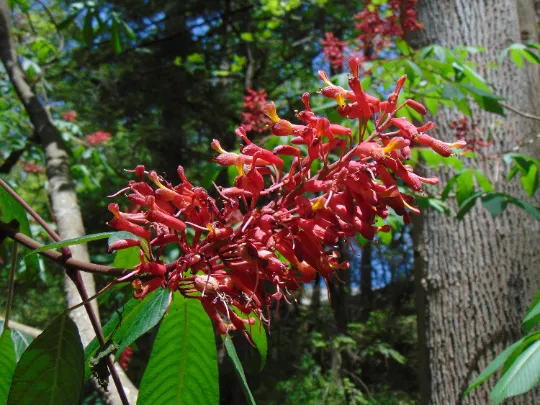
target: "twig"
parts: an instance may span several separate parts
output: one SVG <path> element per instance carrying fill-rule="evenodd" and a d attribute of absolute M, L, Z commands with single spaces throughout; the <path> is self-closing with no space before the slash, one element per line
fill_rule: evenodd
<path fill-rule="evenodd" d="M 100 323 L 89 301 L 89 297 L 84 285 L 84 283 L 79 270 L 72 269 L 67 271 L 67 275 L 74 283 L 80 295 L 83 302 L 89 318 L 98 340 L 101 346 L 105 345 L 105 340 Z M 123 388 L 121 381 L 114 365 L 114 359 L 111 354 L 107 359 L 107 364 L 112 378 L 118 391 L 122 404 L 129 405 L 129 402 Z"/>
<path fill-rule="evenodd" d="M 23 148 L 12 151 L 10 154 L 4 161 L 0 167 L 0 173 L 5 173 L 5 174 L 9 173 L 13 166 L 15 166 L 20 158 L 26 150 L 28 146 L 28 142 Z"/>
<path fill-rule="evenodd" d="M 44 331 L 12 320 L 10 320 L 11 329 L 16 329 L 23 333 L 28 335 L 32 337 L 32 338 L 36 338 Z M 0 316 L 0 321 L 4 321 L 5 323 L 5 317 Z M 6 325 L 6 323 L 3 324 Z"/>
<path fill-rule="evenodd" d="M 68 269 L 79 269 L 86 272 L 97 274 L 119 277 L 127 275 L 129 272 L 133 271 L 133 269 L 113 267 L 84 262 L 71 258 L 66 259 L 60 252 L 49 250 L 38 253 L 57 263 Z M 3 234 L 18 242 L 28 248 L 34 250 L 44 246 L 33 239 L 14 229 L 7 224 L 0 221 L 0 236 Z"/>
<path fill-rule="evenodd" d="M 14 278 L 17 262 L 18 246 L 18 242 L 14 241 L 12 252 L 12 258 L 11 267 L 9 275 L 8 290 L 8 296 L 7 300 L 5 320 L 4 329 L 9 329 L 9 321 L 13 299 L 14 291 Z"/>
<path fill-rule="evenodd" d="M 499 102 L 500 105 L 509 110 L 523 117 L 531 119 L 540 121 L 540 117 L 535 115 L 520 111 L 513 107 L 503 102 Z"/>

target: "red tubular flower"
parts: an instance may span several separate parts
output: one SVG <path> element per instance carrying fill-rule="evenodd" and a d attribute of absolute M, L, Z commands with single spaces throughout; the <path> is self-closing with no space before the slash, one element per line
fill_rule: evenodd
<path fill-rule="evenodd" d="M 301 97 L 305 109 L 296 113 L 302 124 L 296 125 L 278 117 L 273 103 L 264 108 L 272 123 L 270 130 L 276 136 L 293 135 L 272 151 L 253 143 L 243 127 L 234 131 L 243 143 L 239 153 L 225 152 L 215 139 L 211 145 L 219 154 L 215 160 L 220 165 L 237 167 L 238 173 L 233 187 L 216 187 L 217 197 L 213 198 L 207 191 L 190 183 L 182 167 L 178 168 L 179 184 L 173 185 L 153 171 L 147 172 L 142 165 L 133 170 L 139 181 L 132 181 L 121 191 L 135 207 L 135 211 L 121 212 L 117 204 L 108 205 L 114 217 L 108 224 L 115 229 L 128 231 L 144 240 L 130 239 L 118 241 L 111 245 L 111 251 L 138 245 L 142 263 L 135 268 L 134 296 L 141 299 L 158 287 L 181 292 L 186 298 L 199 300 L 219 333 L 225 334 L 232 330 L 241 330 L 248 335 L 255 316 L 268 326 L 265 308 L 293 295 L 303 282 L 311 282 L 318 272 L 327 282 L 338 269 L 347 269 L 348 263 L 341 260 L 334 248 L 340 239 L 352 237 L 358 233 L 369 239 L 389 230 L 389 225 L 376 226 L 377 218 L 386 219 L 391 208 L 409 224 L 411 212 L 417 214 L 412 196 L 400 191 L 397 183 L 402 182 L 414 190 L 421 190 L 423 184 L 435 184 L 439 179 L 419 177 L 405 161 L 410 155 L 410 144 L 416 142 L 448 157 L 450 149 L 465 143 L 446 144 L 425 134 L 434 125 L 430 123 L 417 127 L 404 118 L 393 118 L 398 109 L 397 98 L 405 79 L 401 77 L 388 101 L 381 102 L 363 90 L 358 79 L 359 60 L 350 61 L 353 73 L 348 90 L 332 84 L 324 71 L 318 74 L 327 86 L 320 93 L 337 101 L 339 114 L 353 120 L 359 120 L 362 136 L 358 144 L 353 144 L 352 132 L 348 127 L 333 123 L 311 111 L 307 92 Z M 165 263 L 164 247 L 168 245 L 176 246 L 179 253 L 175 260 Z M 375 130 L 366 141 L 362 141 L 368 120 L 373 120 Z M 421 113 L 423 109 L 419 103 L 408 101 L 407 105 Z"/>

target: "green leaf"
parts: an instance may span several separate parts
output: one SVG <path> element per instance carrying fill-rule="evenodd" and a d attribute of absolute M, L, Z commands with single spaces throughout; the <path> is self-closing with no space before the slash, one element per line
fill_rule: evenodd
<path fill-rule="evenodd" d="M 116 357 L 118 358 L 123 351 L 138 338 L 151 329 L 161 320 L 167 309 L 169 302 L 170 291 L 163 289 L 158 289 L 147 296 L 142 300 L 132 298 L 126 304 L 122 313 L 121 325 L 117 328 L 120 321 L 119 313 L 114 313 L 110 319 L 103 328 L 103 333 L 106 341 L 111 339 L 119 345 Z M 85 348 L 85 378 L 90 377 L 90 369 L 88 364 L 91 358 L 93 358 L 99 349 L 99 343 L 95 337 Z"/>
<path fill-rule="evenodd" d="M 485 191 L 488 192 L 492 192 L 495 190 L 494 189 L 490 181 L 484 174 L 477 170 L 475 170 L 474 173 L 475 176 L 479 186 Z"/>
<path fill-rule="evenodd" d="M 11 329 L 11 337 L 14 345 L 17 361 L 19 361 L 27 347 L 31 344 L 34 339 L 33 337 L 22 332 L 16 329 Z"/>
<path fill-rule="evenodd" d="M 513 363 L 511 367 L 505 372 L 492 391 L 491 396 L 495 405 L 499 404 L 506 398 L 524 393 L 533 388 L 537 383 L 540 378 L 540 340 L 538 340 L 521 353 L 521 354 Z"/>
<path fill-rule="evenodd" d="M 445 201 L 448 197 L 450 193 L 454 187 L 455 184 L 460 175 L 461 174 L 456 174 L 456 175 L 449 179 L 444 189 L 443 190 L 441 197 L 442 201 Z"/>
<path fill-rule="evenodd" d="M 240 38 L 244 41 L 248 42 L 252 42 L 254 41 L 253 34 L 249 32 L 243 32 L 240 34 Z"/>
<path fill-rule="evenodd" d="M 482 197 L 482 203 L 486 209 L 490 212 L 494 219 L 501 214 L 506 208 L 508 203 L 506 196 L 497 193 L 489 194 Z"/>
<path fill-rule="evenodd" d="M 122 49 L 121 38 L 120 36 L 119 23 L 117 18 L 113 18 L 113 20 L 111 30 L 111 40 L 113 49 L 116 54 L 117 54 L 121 53 Z"/>
<path fill-rule="evenodd" d="M 523 321 L 523 324 L 527 334 L 540 320 L 540 289 L 536 295 L 536 296 L 531 305 Z"/>
<path fill-rule="evenodd" d="M 68 16 L 68 17 L 58 24 L 57 28 L 58 30 L 62 30 L 66 28 L 73 23 L 74 19 L 75 20 L 82 10 L 79 10 L 74 13 Z"/>
<path fill-rule="evenodd" d="M 140 256 L 140 250 L 137 246 L 124 249 L 120 250 L 116 252 L 113 264 L 114 267 L 131 269 L 141 263 Z"/>
<path fill-rule="evenodd" d="M 23 353 L 30 344 L 34 339 L 33 337 L 22 332 L 17 329 L 10 329 L 11 337 L 14 346 L 16 357 L 16 359 L 18 362 Z M 0 320 L 0 335 L 4 330 L 5 322 L 2 320 Z"/>
<path fill-rule="evenodd" d="M 0 187 L 0 220 L 7 223 L 13 220 L 18 221 L 20 232 L 27 236 L 32 237 L 29 223 L 24 209 L 4 188 Z M 39 273 L 39 263 L 37 257 L 25 257 L 24 260 L 30 275 L 31 276 L 37 276 Z"/>
<path fill-rule="evenodd" d="M 266 362 L 267 356 L 267 340 L 266 331 L 264 327 L 261 323 L 258 317 L 251 313 L 251 317 L 255 319 L 255 325 L 247 326 L 247 331 L 256 347 L 260 355 L 261 363 L 260 370 L 263 369 Z M 234 310 L 241 318 L 245 319 L 249 318 L 245 314 L 236 308 Z"/>
<path fill-rule="evenodd" d="M 492 375 L 500 369 L 517 348 L 518 349 L 521 344 L 526 339 L 524 337 L 508 347 L 493 360 L 480 374 L 467 389 L 464 395 L 465 396 L 488 379 Z"/>
<path fill-rule="evenodd" d="M 524 49 L 522 52 L 522 56 L 530 62 L 536 64 L 540 64 L 540 57 L 536 54 L 527 49 Z"/>
<path fill-rule="evenodd" d="M 521 183 L 524 189 L 528 194 L 531 198 L 535 193 L 539 185 L 538 166 L 534 165 L 535 164 L 530 164 L 527 171 L 521 175 Z"/>
<path fill-rule="evenodd" d="M 516 65 L 520 68 L 524 67 L 523 66 L 523 61 L 520 50 L 513 49 L 511 51 L 510 49 L 510 54 L 511 58 Z"/>
<path fill-rule="evenodd" d="M 12 341 L 10 330 L 6 329 L 0 336 L 0 404 L 6 404 L 14 372 L 16 367 L 17 361 L 13 339 Z"/>
<path fill-rule="evenodd" d="M 61 241 L 46 245 L 32 251 L 25 256 L 25 258 L 34 254 L 63 247 L 86 243 L 92 241 L 109 238 L 113 233 L 111 232 L 105 232 L 103 233 L 91 234 L 76 238 Z"/>
<path fill-rule="evenodd" d="M 468 213 L 474 206 L 476 202 L 477 198 L 478 198 L 485 193 L 481 192 L 476 192 L 464 201 L 463 202 L 457 214 L 456 215 L 457 219 L 458 219 L 462 220 L 466 213 Z"/>
<path fill-rule="evenodd" d="M 411 54 L 411 49 L 406 41 L 401 39 L 396 41 L 396 47 L 400 52 L 402 55 L 406 56 L 410 56 Z M 408 58 L 405 59 L 406 62 L 410 62 Z M 418 76 L 421 76 L 421 70 L 419 74 Z M 418 69 L 419 70 L 418 66 L 416 66 Z"/>
<path fill-rule="evenodd" d="M 425 97 L 423 101 L 426 107 L 431 114 L 435 116 L 438 114 L 439 104 L 437 99 L 429 97 Z"/>
<path fill-rule="evenodd" d="M 448 99 L 451 100 L 461 100 L 466 97 L 465 96 L 456 86 L 450 83 L 446 83 L 443 88 L 442 94 L 442 98 Z"/>
<path fill-rule="evenodd" d="M 435 152 L 431 149 L 425 148 L 418 148 L 419 151 L 422 157 L 428 165 L 432 168 L 437 168 L 440 164 L 444 164 L 443 163 L 444 158 L 440 155 Z"/>
<path fill-rule="evenodd" d="M 131 40 L 136 40 L 136 35 L 129 25 L 124 21 L 122 21 L 122 26 L 123 30 L 126 34 Z"/>
<path fill-rule="evenodd" d="M 413 81 L 418 77 L 423 77 L 423 75 L 422 71 L 418 65 L 412 61 L 408 59 L 405 59 L 407 65 L 405 69 L 407 74 L 411 81 Z"/>
<path fill-rule="evenodd" d="M 526 202 L 511 196 L 507 196 L 508 201 L 521 208 L 534 217 L 535 219 L 540 221 L 540 210 L 537 208 Z"/>
<path fill-rule="evenodd" d="M 8 400 L 7 405 L 44 404 L 77 404 L 81 401 L 84 372 L 84 353 L 78 330 L 75 324 L 66 314 L 62 314 L 54 320 L 48 328 L 34 340 L 23 354 L 16 367 Z"/>
<path fill-rule="evenodd" d="M 253 396 L 250 389 L 244 372 L 243 367 L 239 359 L 234 346 L 230 337 L 226 336 L 227 337 L 223 337 L 225 347 L 230 359 L 232 360 L 235 370 L 241 381 L 243 390 L 245 394 L 247 401 L 252 405 L 256 404 Z"/>
<path fill-rule="evenodd" d="M 213 328 L 209 318 L 198 300 L 184 298 L 180 293 L 175 291 L 168 315 L 164 319 L 159 329 L 146 370 L 141 382 L 137 404 L 152 405 L 193 404 L 219 404 L 219 388 L 217 354 Z"/>
<path fill-rule="evenodd" d="M 469 169 L 464 171 L 457 177 L 456 182 L 456 198 L 459 206 L 461 207 L 464 201 L 466 201 L 474 192 L 473 176 L 473 172 Z"/>

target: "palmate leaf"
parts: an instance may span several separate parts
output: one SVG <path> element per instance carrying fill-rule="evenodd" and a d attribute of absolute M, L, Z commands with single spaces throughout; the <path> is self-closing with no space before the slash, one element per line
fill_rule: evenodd
<path fill-rule="evenodd" d="M 168 306 L 170 291 L 163 289 L 158 289 L 150 294 L 142 300 L 132 298 L 126 304 L 123 310 L 121 318 L 121 325 L 117 328 L 120 321 L 120 316 L 116 312 L 111 318 L 103 327 L 103 332 L 106 342 L 110 339 L 119 346 L 116 355 L 117 359 L 123 351 L 138 338 L 151 329 L 161 320 Z M 89 343 L 85 349 L 85 378 L 90 377 L 90 372 L 89 361 L 95 356 L 99 349 L 100 345 L 96 338 Z"/>
<path fill-rule="evenodd" d="M 13 374 L 15 370 L 17 361 L 13 342 L 10 331 L 6 330 L 0 335 L 0 405 L 6 404 L 12 380 Z"/>
<path fill-rule="evenodd" d="M 217 355 L 214 332 L 212 325 L 200 302 L 194 299 L 186 299 L 179 292 L 175 292 L 167 315 L 160 326 L 152 351 L 149 363 L 141 382 L 137 404 L 145 405 L 200 404 L 206 404 L 210 405 L 219 403 L 219 389 Z"/>
<path fill-rule="evenodd" d="M 62 314 L 51 323 L 47 329 L 34 340 L 23 354 L 15 369 L 7 405 L 27 405 L 41 404 L 72 405 L 80 403 L 82 392 L 84 372 L 84 353 L 78 330 L 75 324 L 66 314 Z"/>

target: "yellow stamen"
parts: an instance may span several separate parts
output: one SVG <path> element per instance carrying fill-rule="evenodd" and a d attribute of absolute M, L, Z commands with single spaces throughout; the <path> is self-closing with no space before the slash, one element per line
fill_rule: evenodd
<path fill-rule="evenodd" d="M 319 210 L 324 208 L 326 200 L 324 197 L 319 197 L 312 205 L 312 210 L 315 211 Z"/>
<path fill-rule="evenodd" d="M 239 176 L 243 176 L 244 172 L 243 167 L 244 166 L 242 161 L 240 161 L 236 163 L 236 167 L 238 171 Z"/>
<path fill-rule="evenodd" d="M 336 101 L 340 107 L 346 106 L 344 105 L 346 104 L 343 96 L 340 92 L 335 98 Z"/>

